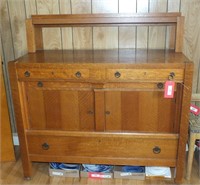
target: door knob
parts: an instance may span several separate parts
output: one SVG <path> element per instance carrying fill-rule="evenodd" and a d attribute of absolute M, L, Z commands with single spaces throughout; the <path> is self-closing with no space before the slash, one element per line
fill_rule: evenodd
<path fill-rule="evenodd" d="M 43 84 L 40 80 L 37 84 L 38 87 L 43 87 Z"/>
<path fill-rule="evenodd" d="M 107 115 L 110 115 L 110 111 L 105 111 L 106 116 Z"/>
<path fill-rule="evenodd" d="M 93 115 L 95 113 L 91 110 L 90 109 L 87 113 L 91 115 Z"/>

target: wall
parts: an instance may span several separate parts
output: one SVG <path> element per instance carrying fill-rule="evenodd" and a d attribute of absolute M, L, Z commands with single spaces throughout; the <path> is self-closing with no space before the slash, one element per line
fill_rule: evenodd
<path fill-rule="evenodd" d="M 200 24 L 197 17 L 200 17 L 200 0 L 0 0 L 0 31 L 1 35 L 0 40 L 0 50 L 4 63 L 4 71 L 7 75 L 7 62 L 19 57 L 27 52 L 25 25 L 25 19 L 30 17 L 33 14 L 59 14 L 98 13 L 124 13 L 147 12 L 176 12 L 181 11 L 185 18 L 185 26 L 184 47 L 183 51 L 187 57 L 195 63 L 195 70 L 193 84 L 193 93 L 200 93 L 200 35 Z M 127 27 L 119 28 L 115 27 L 99 28 L 83 27 L 85 28 L 58 28 L 44 29 L 43 31 L 45 35 L 44 40 L 44 45 L 45 49 L 89 49 L 93 48 L 97 49 L 104 48 L 122 48 L 126 47 L 135 48 L 173 48 L 174 44 L 169 37 L 174 35 L 174 31 L 173 27 L 168 27 L 162 26 L 151 28 L 153 27 L 137 27 L 133 26 L 128 28 Z M 13 130 L 15 130 L 13 117 L 11 114 L 12 120 Z M 10 108 L 12 111 L 12 105 L 10 101 Z M 8 80 L 6 77 L 6 81 L 8 85 Z"/>

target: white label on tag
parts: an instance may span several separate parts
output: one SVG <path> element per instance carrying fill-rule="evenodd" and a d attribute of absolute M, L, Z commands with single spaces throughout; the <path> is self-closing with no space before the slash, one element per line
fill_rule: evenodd
<path fill-rule="evenodd" d="M 172 95 L 172 85 L 168 85 L 167 95 L 170 95 L 168 96 Z"/>
<path fill-rule="evenodd" d="M 96 173 L 92 174 L 91 173 L 90 177 L 99 178 L 111 178 L 111 175 L 108 175 L 104 174 L 106 175 L 100 174 L 94 174 Z"/>
<path fill-rule="evenodd" d="M 119 175 L 124 176 L 131 176 L 133 174 L 129 172 L 125 173 L 122 173 Z"/>
<path fill-rule="evenodd" d="M 195 112 L 199 111 L 197 109 L 191 106 L 190 105 L 190 110 Z"/>
<path fill-rule="evenodd" d="M 59 176 L 63 176 L 64 174 L 61 172 L 52 172 L 53 175 Z"/>

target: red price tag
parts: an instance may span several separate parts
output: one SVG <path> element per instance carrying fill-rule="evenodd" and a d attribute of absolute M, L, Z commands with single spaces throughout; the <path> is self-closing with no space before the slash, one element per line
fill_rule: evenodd
<path fill-rule="evenodd" d="M 173 81 L 166 81 L 165 84 L 164 94 L 164 98 L 173 98 L 174 96 L 174 92 L 175 82 Z"/>
<path fill-rule="evenodd" d="M 199 115 L 200 113 L 200 107 L 199 107 L 195 105 L 191 104 L 190 107 L 190 112 L 196 115 Z"/>

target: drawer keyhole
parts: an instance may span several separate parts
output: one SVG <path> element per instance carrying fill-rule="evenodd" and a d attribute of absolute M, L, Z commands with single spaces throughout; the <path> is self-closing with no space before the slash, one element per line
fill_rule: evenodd
<path fill-rule="evenodd" d="M 153 148 L 153 153 L 155 154 L 159 154 L 161 151 L 160 147 L 156 146 Z"/>
<path fill-rule="evenodd" d="M 43 143 L 42 146 L 43 151 L 44 150 L 48 150 L 50 146 L 49 145 L 48 143 Z"/>

